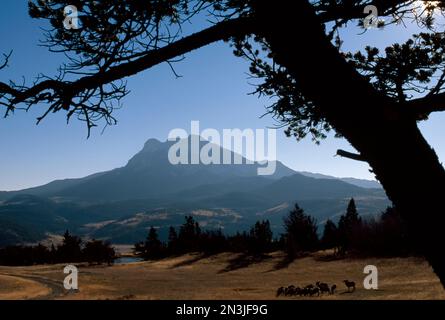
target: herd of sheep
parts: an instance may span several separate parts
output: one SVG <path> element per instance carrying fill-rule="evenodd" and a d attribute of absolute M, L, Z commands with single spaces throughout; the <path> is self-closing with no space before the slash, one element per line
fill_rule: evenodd
<path fill-rule="evenodd" d="M 285 287 L 281 287 L 277 289 L 276 295 L 277 297 L 284 296 L 319 296 L 325 293 L 331 295 L 335 294 L 335 291 L 338 287 L 334 284 L 330 286 L 326 283 L 322 283 L 317 280 L 316 285 L 310 284 L 302 288 L 292 285 Z M 348 292 L 355 292 L 355 282 L 353 281 L 343 280 Z"/>

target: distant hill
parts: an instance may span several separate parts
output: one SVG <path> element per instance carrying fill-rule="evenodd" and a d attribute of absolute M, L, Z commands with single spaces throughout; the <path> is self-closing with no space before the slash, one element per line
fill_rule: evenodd
<path fill-rule="evenodd" d="M 331 179 L 340 180 L 353 185 L 364 188 L 373 189 L 382 189 L 382 188 L 381 184 L 377 181 L 373 180 L 369 180 L 353 178 L 340 178 L 332 176 L 316 173 L 306 172 L 302 171 L 304 172 L 298 172 L 308 177 L 319 179 Z"/>
<path fill-rule="evenodd" d="M 62 233 L 66 228 L 85 236 L 108 239 L 120 243 L 130 243 L 142 239 L 150 226 L 157 226 L 162 236 L 166 235 L 168 226 L 181 224 L 186 213 L 194 215 L 204 228 L 223 228 L 227 232 L 244 231 L 258 219 L 269 219 L 275 232 L 281 232 L 282 220 L 296 201 L 321 223 L 328 218 L 335 218 L 345 210 L 348 200 L 352 197 L 356 198 L 360 214 L 377 214 L 386 207 L 389 203 L 382 189 L 362 187 L 331 177 L 318 176 L 312 177 L 307 173 L 298 173 L 276 161 L 277 170 L 273 176 L 257 176 L 258 163 L 238 165 L 171 165 L 168 159 L 168 151 L 172 143 L 150 139 L 144 146 L 124 167 L 78 179 L 58 180 L 43 186 L 19 191 L 0 193 L 0 233 L 0 245 L 21 242 L 37 241 L 52 233 Z M 209 142 L 202 142 L 203 147 Z"/>

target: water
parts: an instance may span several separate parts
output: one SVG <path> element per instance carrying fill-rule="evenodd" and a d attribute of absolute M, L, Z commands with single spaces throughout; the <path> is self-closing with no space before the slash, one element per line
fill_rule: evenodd
<path fill-rule="evenodd" d="M 114 259 L 114 264 L 126 264 L 130 263 L 139 262 L 143 261 L 143 259 L 139 257 L 121 257 L 115 260 Z"/>

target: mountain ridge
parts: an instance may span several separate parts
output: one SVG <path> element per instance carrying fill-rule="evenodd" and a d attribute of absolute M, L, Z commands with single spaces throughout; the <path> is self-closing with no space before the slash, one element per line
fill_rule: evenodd
<path fill-rule="evenodd" d="M 336 179 L 313 178 L 292 170 L 280 162 L 276 162 L 277 170 L 273 176 L 257 176 L 258 164 L 222 165 L 171 165 L 168 160 L 168 151 L 173 142 L 161 142 L 152 138 L 144 144 L 143 149 L 131 158 L 125 166 L 78 179 L 57 180 L 45 185 L 20 191 L 0 194 L 0 230 L 5 236 L 0 236 L 0 245 L 33 240 L 37 241 L 55 233 L 60 234 L 67 229 L 86 237 L 107 239 L 117 243 L 131 243 L 145 237 L 146 229 L 153 225 L 158 227 L 161 236 L 165 236 L 169 225 L 177 226 L 181 224 L 185 215 L 194 215 L 204 228 L 223 228 L 227 233 L 246 230 L 258 219 L 270 219 L 274 232 L 280 232 L 283 218 L 296 201 L 310 214 L 321 222 L 329 218 L 335 218 L 342 213 L 351 197 L 355 197 L 361 214 L 377 214 L 386 207 L 389 203 L 382 189 L 367 189 Z"/>
<path fill-rule="evenodd" d="M 166 153 L 168 148 L 174 143 L 169 141 L 163 142 L 152 138 L 147 140 L 142 149 L 128 161 L 125 166 L 102 172 L 96 173 L 80 178 L 60 179 L 38 186 L 15 191 L 0 191 L 0 201 L 16 195 L 23 194 L 46 196 L 65 196 L 73 192 L 72 188 L 77 186 L 92 179 L 99 178 L 108 174 L 119 174 L 122 170 L 135 167 L 140 169 L 140 164 L 138 167 L 138 162 L 143 164 L 150 163 L 153 159 L 148 159 L 143 156 L 148 155 L 162 151 Z M 289 168 L 279 161 L 276 161 L 277 171 L 273 177 L 279 178 L 295 174 L 299 174 L 318 179 L 332 179 L 339 180 L 357 186 L 364 188 L 381 188 L 380 184 L 376 181 L 370 180 L 351 178 L 340 178 L 332 176 L 302 171 L 296 171 Z M 254 165 L 247 175 L 254 176 L 254 171 L 259 167 Z M 231 171 L 234 165 L 219 165 L 222 166 L 230 166 Z M 233 158 L 234 152 L 230 151 Z M 169 170 L 175 167 L 172 165 Z M 246 162 L 245 157 L 242 162 Z M 161 159 L 154 159 L 159 161 Z"/>

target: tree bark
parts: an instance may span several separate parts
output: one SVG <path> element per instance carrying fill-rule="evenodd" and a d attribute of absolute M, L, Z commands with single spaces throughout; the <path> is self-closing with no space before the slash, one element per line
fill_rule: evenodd
<path fill-rule="evenodd" d="M 326 36 L 321 22 L 307 1 L 299 1 L 292 7 L 292 2 L 287 0 L 277 0 L 271 5 L 263 1 L 254 2 L 254 11 L 258 22 L 259 34 L 265 38 L 270 45 L 276 61 L 287 69 L 298 82 L 304 94 L 314 102 L 330 124 L 352 144 L 367 161 L 382 184 L 389 198 L 401 213 L 417 246 L 428 260 L 441 282 L 445 287 L 445 258 L 443 236 L 440 232 L 445 225 L 445 171 L 433 149 L 428 144 L 418 129 L 415 117 L 404 109 L 402 105 L 379 93 L 345 61 Z"/>

